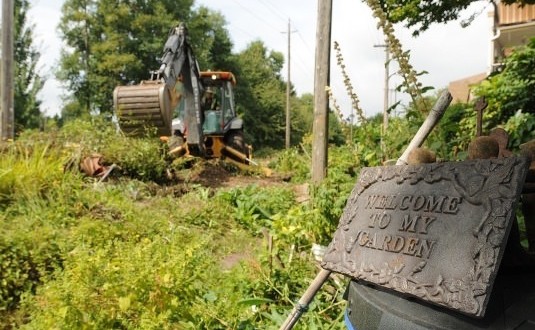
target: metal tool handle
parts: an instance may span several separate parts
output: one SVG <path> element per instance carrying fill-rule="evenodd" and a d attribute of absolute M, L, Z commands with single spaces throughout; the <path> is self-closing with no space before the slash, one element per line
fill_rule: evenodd
<path fill-rule="evenodd" d="M 442 117 L 452 100 L 452 97 L 448 90 L 445 90 L 441 95 L 423 123 L 416 134 L 411 141 L 409 145 L 404 152 L 399 158 L 395 165 L 406 165 L 409 153 L 414 149 L 420 147 L 433 129 Z"/>
<path fill-rule="evenodd" d="M 331 271 L 329 270 L 322 269 L 305 292 L 286 320 L 280 328 L 280 330 L 288 330 L 292 329 L 302 314 L 307 310 L 308 306 L 325 281 L 326 281 L 331 273 Z"/>

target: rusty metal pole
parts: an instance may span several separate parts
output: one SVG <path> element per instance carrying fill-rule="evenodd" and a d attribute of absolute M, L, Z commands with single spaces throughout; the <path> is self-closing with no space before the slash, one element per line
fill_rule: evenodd
<path fill-rule="evenodd" d="M 488 104 L 483 96 L 476 101 L 474 108 L 476 112 L 476 135 L 477 137 L 482 136 L 483 115 L 483 111 L 485 110 L 488 105 Z"/>

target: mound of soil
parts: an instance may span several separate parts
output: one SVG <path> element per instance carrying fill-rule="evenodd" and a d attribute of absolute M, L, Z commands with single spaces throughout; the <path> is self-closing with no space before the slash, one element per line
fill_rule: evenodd
<path fill-rule="evenodd" d="M 233 187 L 240 187 L 255 184 L 262 187 L 269 186 L 284 185 L 287 178 L 275 175 L 269 177 L 251 172 L 247 172 L 239 169 L 230 163 L 220 160 L 201 160 L 192 165 L 194 166 L 178 176 L 183 182 L 199 184 L 203 186 L 212 188 Z"/>

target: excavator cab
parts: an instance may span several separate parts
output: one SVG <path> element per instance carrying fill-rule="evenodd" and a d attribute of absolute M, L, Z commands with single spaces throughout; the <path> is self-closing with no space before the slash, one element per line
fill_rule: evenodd
<path fill-rule="evenodd" d="M 226 132 L 226 128 L 236 116 L 233 91 L 233 81 L 219 78 L 217 74 L 213 74 L 208 77 L 203 77 L 201 73 L 201 78 L 205 87 L 203 98 L 201 100 L 201 109 L 203 112 L 204 121 L 203 122 L 203 131 L 204 135 L 217 134 L 223 134 Z M 210 71 L 205 74 L 210 74 Z"/>
<path fill-rule="evenodd" d="M 202 126 L 204 156 L 210 158 L 219 158 L 230 153 L 235 157 L 236 151 L 244 157 L 249 158 L 250 154 L 249 147 L 244 144 L 243 137 L 243 120 L 237 117 L 234 100 L 234 87 L 237 82 L 232 72 L 219 72 L 207 71 L 200 73 L 200 80 L 203 87 L 202 96 L 200 99 L 201 118 Z M 177 83 L 177 94 L 180 101 L 174 110 L 174 118 L 172 122 L 172 136 L 170 146 L 172 152 L 176 146 L 182 146 L 187 145 L 188 128 L 186 119 L 187 113 L 186 103 L 182 101 L 181 94 L 181 86 Z M 177 150 L 181 150 L 191 154 L 195 152 L 188 149 L 181 148 Z"/>

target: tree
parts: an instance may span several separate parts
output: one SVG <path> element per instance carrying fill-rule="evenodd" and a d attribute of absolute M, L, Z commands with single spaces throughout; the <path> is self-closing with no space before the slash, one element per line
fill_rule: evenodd
<path fill-rule="evenodd" d="M 313 122 L 314 118 L 314 101 L 313 94 L 307 93 L 297 97 L 293 97 L 291 100 L 291 144 L 295 145 L 301 142 L 304 136 L 312 133 Z"/>
<path fill-rule="evenodd" d="M 382 8 L 387 14 L 388 20 L 394 23 L 403 22 L 409 28 L 414 28 L 413 34 L 416 35 L 428 29 L 434 23 L 445 23 L 459 18 L 459 13 L 473 3 L 480 0 L 457 0 L 453 1 L 441 0 L 436 1 L 422 0 L 378 0 Z M 511 5 L 512 4 L 524 5 L 527 4 L 535 4 L 535 0 L 501 0 L 502 3 Z"/>
<path fill-rule="evenodd" d="M 226 31 L 223 27 L 225 22 L 222 16 L 203 7 L 192 12 L 193 0 L 67 0 L 63 7 L 63 15 L 60 26 L 63 37 L 70 49 L 62 54 L 60 71 L 58 77 L 65 82 L 72 93 L 72 102 L 79 103 L 79 113 L 72 113 L 73 117 L 90 113 L 108 113 L 112 111 L 112 90 L 118 85 L 134 84 L 149 78 L 151 70 L 159 68 L 159 60 L 170 30 L 180 22 L 185 22 L 188 27 L 191 44 L 202 66 L 223 65 L 225 58 L 229 57 L 232 45 Z M 72 110 L 78 107 L 65 107 Z"/>
<path fill-rule="evenodd" d="M 268 50 L 262 41 L 254 41 L 243 51 L 237 55 L 237 74 L 238 84 L 236 90 L 236 95 L 238 111 L 243 114 L 246 140 L 256 148 L 269 147 L 280 148 L 284 145 L 285 129 L 285 83 L 281 77 L 281 71 L 284 61 L 282 53 Z"/>
<path fill-rule="evenodd" d="M 201 6 L 197 10 L 193 12 L 189 21 L 188 25 L 190 32 L 190 39 L 197 55 L 197 59 L 202 70 L 212 70 L 233 71 L 235 63 L 231 55 L 233 45 L 228 32 L 224 27 L 227 23 L 224 17 L 221 13 L 213 11 L 205 7 Z"/>
<path fill-rule="evenodd" d="M 305 137 L 312 134 L 312 130 L 314 118 L 314 101 L 313 94 L 306 93 L 298 97 L 295 95 L 291 95 L 291 145 L 297 145 L 302 142 Z M 336 114 L 331 112 L 329 116 L 328 129 L 328 140 L 329 144 L 333 144 L 338 146 L 346 143 L 347 136 L 344 136 L 343 128 L 345 124 L 340 121 Z"/>
<path fill-rule="evenodd" d="M 25 128 L 39 128 L 41 114 L 40 109 L 41 101 L 37 99 L 37 95 L 42 88 L 45 80 L 39 73 L 37 67 L 37 63 L 40 57 L 40 53 L 34 45 L 33 34 L 33 28 L 35 27 L 27 22 L 27 13 L 29 9 L 29 0 L 15 0 L 14 4 L 15 9 L 14 22 L 15 27 L 14 36 L 14 101 L 15 123 L 15 132 L 19 132 Z"/>
<path fill-rule="evenodd" d="M 62 110 L 62 117 L 67 120 L 72 117 L 78 117 L 85 113 L 89 113 L 92 101 L 91 85 L 89 83 L 92 72 L 90 65 L 90 60 L 91 54 L 90 49 L 92 32 L 95 22 L 96 2 L 93 0 L 66 0 L 62 8 L 62 15 L 59 27 L 63 41 L 71 48 L 68 50 L 62 50 L 60 57 L 60 69 L 57 74 L 57 79 L 67 84 L 67 90 L 72 92 L 73 101 L 79 105 L 78 107 L 67 107 Z M 69 112 L 64 110 L 69 108 Z"/>

